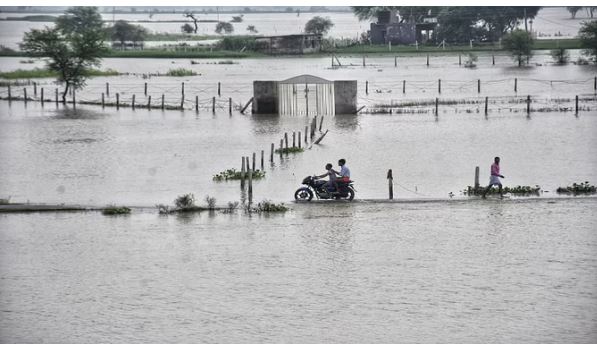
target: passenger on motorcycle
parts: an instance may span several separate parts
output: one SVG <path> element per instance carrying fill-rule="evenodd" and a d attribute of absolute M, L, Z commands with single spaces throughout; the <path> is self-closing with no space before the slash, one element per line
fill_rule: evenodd
<path fill-rule="evenodd" d="M 349 182 L 350 180 L 350 172 L 349 168 L 345 165 L 346 161 L 345 159 L 340 159 L 338 162 L 339 166 L 341 167 L 339 175 L 340 175 L 339 181 L 345 182 Z"/>
<path fill-rule="evenodd" d="M 327 176 L 329 178 L 325 185 L 326 191 L 330 192 L 330 190 L 336 191 L 338 190 L 338 186 L 336 180 L 337 180 L 337 176 L 339 173 L 332 168 L 334 166 L 330 163 L 326 164 L 325 168 L 327 172 L 319 176 L 313 176 L 317 179 L 324 178 Z"/>

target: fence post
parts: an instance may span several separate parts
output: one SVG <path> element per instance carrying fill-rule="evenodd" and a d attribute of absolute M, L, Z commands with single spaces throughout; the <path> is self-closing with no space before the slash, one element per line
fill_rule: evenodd
<path fill-rule="evenodd" d="M 270 162 L 273 162 L 274 160 L 274 145 L 275 147 L 274 143 L 271 143 L 270 158 Z"/>
<path fill-rule="evenodd" d="M 301 131 L 298 131 L 298 141 L 297 139 L 298 143 L 298 148 L 301 148 Z"/>
<path fill-rule="evenodd" d="M 251 204 L 253 199 L 253 193 L 252 180 L 252 176 L 253 170 L 249 169 L 248 174 L 248 194 L 249 204 Z"/>
<path fill-rule="evenodd" d="M 37 84 L 38 83 L 34 82 L 33 83 L 34 96 L 37 96 Z"/>
<path fill-rule="evenodd" d="M 116 93 L 116 105 L 118 111 L 119 108 L 119 93 Z"/>
<path fill-rule="evenodd" d="M 212 97 L 212 113 L 216 114 L 215 113 L 215 104 L 216 98 L 214 97 Z"/>
<path fill-rule="evenodd" d="M 429 54 L 427 54 L 426 57 L 426 66 L 429 66 Z"/>
<path fill-rule="evenodd" d="M 517 78 L 515 78 L 514 83 L 514 91 L 516 94 L 517 90 Z"/>
<path fill-rule="evenodd" d="M 40 91 L 41 91 L 41 104 L 43 108 L 44 102 L 44 91 L 43 86 Z"/>
<path fill-rule="evenodd" d="M 103 109 L 105 106 L 105 95 L 103 92 L 101 95 L 101 103 Z"/>
<path fill-rule="evenodd" d="M 578 103 L 579 105 L 579 97 L 580 96 L 576 95 L 575 100 L 575 114 L 578 115 L 579 108 Z"/>
<path fill-rule="evenodd" d="M 147 96 L 147 86 L 148 86 L 146 81 L 144 84 L 144 95 Z"/>
<path fill-rule="evenodd" d="M 185 84 L 183 81 L 181 84 L 181 94 L 183 98 L 185 94 Z"/>
<path fill-rule="evenodd" d="M 308 126 L 305 126 L 305 130 L 304 139 L 306 145 L 308 141 Z"/>
<path fill-rule="evenodd" d="M 28 89 L 24 88 L 23 89 L 24 101 L 26 105 L 27 103 L 27 90 Z"/>
<path fill-rule="evenodd" d="M 8 85 L 8 90 L 7 88 L 8 94 L 8 100 L 10 101 L 12 100 L 11 87 L 12 86 Z"/>
<path fill-rule="evenodd" d="M 436 98 L 435 105 L 435 114 L 436 118 L 438 116 L 438 112 L 439 98 Z"/>
<path fill-rule="evenodd" d="M 475 177 L 474 182 L 475 194 L 478 189 L 479 189 L 480 185 L 479 180 L 479 166 L 476 166 L 475 171 Z"/>
<path fill-rule="evenodd" d="M 148 101 L 147 106 L 148 110 L 151 110 L 151 95 L 148 96 Z"/>
<path fill-rule="evenodd" d="M 109 92 L 110 87 L 109 86 L 109 82 L 106 82 L 106 94 L 109 98 L 110 93 Z"/>
<path fill-rule="evenodd" d="M 389 190 L 389 199 L 392 200 L 393 198 L 393 182 L 392 169 L 389 169 L 387 173 L 388 184 Z"/>
<path fill-rule="evenodd" d="M 481 82 L 479 78 L 477 83 L 478 93 L 481 93 Z"/>
<path fill-rule="evenodd" d="M 196 96 L 195 99 L 195 111 L 198 112 L 199 110 L 199 105 L 198 96 Z"/>
<path fill-rule="evenodd" d="M 530 107 L 531 101 L 531 97 L 529 94 L 527 97 L 527 114 L 530 114 Z"/>
<path fill-rule="evenodd" d="M 292 147 L 295 148 L 296 146 L 296 133 L 297 132 L 293 131 L 292 140 Z"/>
<path fill-rule="evenodd" d="M 442 94 L 441 93 L 441 79 L 438 79 L 438 93 Z"/>
<path fill-rule="evenodd" d="M 245 178 L 245 158 L 243 155 L 242 159 L 241 174 L 241 187 L 244 188 Z"/>
<path fill-rule="evenodd" d="M 255 170 L 256 164 L 256 154 L 257 153 L 253 152 L 252 157 L 252 170 Z"/>
<path fill-rule="evenodd" d="M 485 105 L 484 112 L 487 117 L 488 113 L 488 98 L 486 95 L 485 100 Z"/>
<path fill-rule="evenodd" d="M 285 147 L 287 150 L 288 148 L 288 135 L 285 131 L 284 135 Z"/>
<path fill-rule="evenodd" d="M 132 96 L 132 100 L 131 107 L 132 105 L 132 110 L 135 110 L 135 94 L 133 94 Z"/>
<path fill-rule="evenodd" d="M 221 84 L 222 83 L 218 82 L 217 93 L 218 93 L 218 97 L 221 96 Z"/>
<path fill-rule="evenodd" d="M 406 82 L 407 81 L 403 80 L 402 87 L 402 93 L 405 94 L 405 90 Z"/>
<path fill-rule="evenodd" d="M 280 142 L 279 150 L 280 158 L 282 157 L 283 147 L 283 139 L 281 139 Z"/>
<path fill-rule="evenodd" d="M 365 87 L 365 91 L 368 96 L 368 81 L 366 81 Z"/>
<path fill-rule="evenodd" d="M 164 110 L 165 106 L 165 96 L 166 95 L 162 94 L 161 101 L 161 110 Z"/>
<path fill-rule="evenodd" d="M 232 100 L 233 99 L 229 98 L 229 113 L 231 116 L 232 112 Z"/>
<path fill-rule="evenodd" d="M 261 169 L 263 172 L 264 168 L 264 150 L 261 150 Z"/>

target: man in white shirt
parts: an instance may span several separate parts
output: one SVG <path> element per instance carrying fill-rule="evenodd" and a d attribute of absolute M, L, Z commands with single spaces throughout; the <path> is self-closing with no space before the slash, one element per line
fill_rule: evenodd
<path fill-rule="evenodd" d="M 339 181 L 348 182 L 350 179 L 350 171 L 348 167 L 347 168 L 345 159 L 340 159 L 338 162 L 338 163 L 341 168 L 339 174 L 340 176 Z"/>

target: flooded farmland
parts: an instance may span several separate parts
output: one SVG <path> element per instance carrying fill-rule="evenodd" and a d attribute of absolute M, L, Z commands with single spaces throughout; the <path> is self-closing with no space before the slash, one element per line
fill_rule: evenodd
<path fill-rule="evenodd" d="M 340 55 L 332 63 L 332 56 L 223 59 L 165 59 L 103 58 L 101 69 L 117 70 L 123 75 L 90 78 L 85 87 L 66 97 L 78 103 L 56 104 L 55 95 L 63 89 L 50 78 L 0 87 L 0 203 L 100 206 L 121 205 L 133 208 L 129 215 L 107 216 L 98 211 L 0 213 L 0 343 L 256 343 L 354 342 L 409 343 L 594 343 L 597 336 L 597 234 L 595 230 L 597 197 L 561 195 L 555 189 L 581 182 L 597 183 L 597 66 L 576 64 L 555 65 L 548 52 L 537 51 L 529 67 L 517 68 L 509 55 L 489 52 L 479 53 L 475 68 L 464 68 L 467 53 L 428 54 Z M 357 114 L 315 115 L 312 96 L 298 87 L 293 96 L 311 111 L 292 115 L 260 115 L 241 110 L 253 96 L 253 80 L 280 81 L 306 74 L 329 80 L 357 80 Z M 323 174 L 326 162 L 336 166 L 339 158 L 346 158 L 356 190 L 355 201 L 294 202 L 294 193 L 305 177 Z M 238 180 L 216 181 L 213 176 L 228 169 L 240 170 L 242 158 L 254 156 L 256 168 L 265 172 L 265 178 L 252 180 L 253 203 L 267 200 L 289 206 L 287 213 L 247 212 L 248 192 Z M 474 184 L 475 168 L 480 167 L 480 186 L 488 185 L 493 158 L 500 155 L 504 186 L 540 186 L 541 192 L 528 196 L 466 196 L 462 191 Z M 174 206 L 176 197 L 191 193 L 202 207 L 211 196 L 219 208 L 240 201 L 238 209 L 160 214 L 156 205 Z M 304 152 L 269 155 L 272 144 L 278 149 L 285 135 L 302 134 L 315 118 L 317 135 L 299 140 Z M 268 23 L 256 14 L 247 15 L 247 23 L 262 21 L 274 33 L 305 24 L 293 14 L 272 16 Z M 45 60 L 0 56 L 0 70 L 42 68 Z M 352 14 L 345 14 L 333 35 L 361 27 Z M 550 31 L 561 27 L 547 24 L 555 10 L 548 8 L 536 25 Z M 184 77 L 162 76 L 172 68 L 191 69 L 196 75 Z M 393 171 L 393 201 L 389 201 L 387 172 Z M 582 52 L 573 49 L 570 60 L 576 61 Z M 162 23 L 166 32 L 181 24 Z M 570 31 L 569 21 L 557 22 Z"/>

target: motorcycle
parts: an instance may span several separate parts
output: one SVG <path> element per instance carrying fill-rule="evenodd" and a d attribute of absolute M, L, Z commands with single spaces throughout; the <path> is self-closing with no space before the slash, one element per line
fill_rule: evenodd
<path fill-rule="evenodd" d="M 314 195 L 319 199 L 345 199 L 351 201 L 354 199 L 355 193 L 356 191 L 353 186 L 353 181 L 337 181 L 338 190 L 327 190 L 325 180 L 320 180 L 312 176 L 307 176 L 302 182 L 302 184 L 307 186 L 297 189 L 294 196 L 296 201 L 311 201 Z"/>

